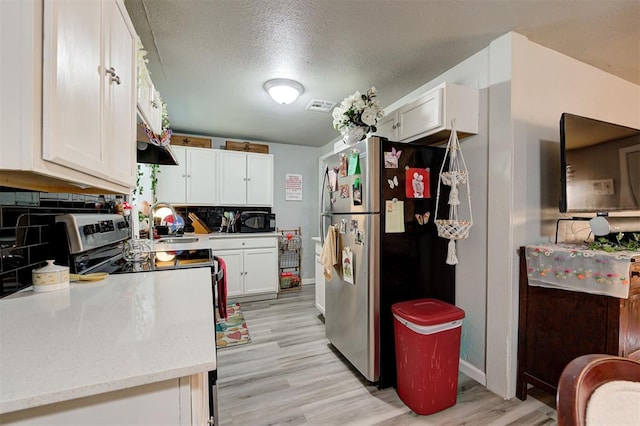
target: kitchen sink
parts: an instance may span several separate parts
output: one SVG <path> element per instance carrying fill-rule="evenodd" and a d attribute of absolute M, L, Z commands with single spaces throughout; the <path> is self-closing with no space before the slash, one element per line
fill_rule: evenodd
<path fill-rule="evenodd" d="M 193 243 L 198 242 L 198 238 L 196 237 L 171 237 L 167 238 L 162 238 L 157 241 L 157 243 L 177 244 L 184 243 Z"/>

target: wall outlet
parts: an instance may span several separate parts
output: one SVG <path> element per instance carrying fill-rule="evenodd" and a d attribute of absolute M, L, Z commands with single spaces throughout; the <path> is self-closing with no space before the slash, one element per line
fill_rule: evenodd
<path fill-rule="evenodd" d="M 614 186 L 613 179 L 611 178 L 609 179 L 595 180 L 591 181 L 592 189 L 594 194 L 599 195 L 614 195 Z"/>

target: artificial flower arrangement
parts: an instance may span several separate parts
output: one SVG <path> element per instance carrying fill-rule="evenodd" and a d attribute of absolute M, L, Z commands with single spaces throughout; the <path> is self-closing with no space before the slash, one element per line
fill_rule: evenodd
<path fill-rule="evenodd" d="M 378 120 L 384 116 L 384 113 L 377 98 L 377 91 L 375 87 L 371 87 L 364 95 L 357 90 L 353 95 L 346 97 L 339 106 L 335 107 L 333 111 L 333 127 L 343 135 L 345 143 L 353 143 L 364 139 L 368 133 L 372 133 L 377 131 L 376 127 Z"/>

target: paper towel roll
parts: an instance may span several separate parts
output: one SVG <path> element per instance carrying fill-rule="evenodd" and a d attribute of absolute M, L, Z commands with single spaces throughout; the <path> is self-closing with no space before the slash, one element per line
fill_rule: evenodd
<path fill-rule="evenodd" d="M 133 238 L 139 238 L 140 234 L 140 225 L 138 217 L 139 217 L 137 205 L 133 204 L 131 208 L 131 212 L 130 219 L 132 226 L 132 234 Z"/>

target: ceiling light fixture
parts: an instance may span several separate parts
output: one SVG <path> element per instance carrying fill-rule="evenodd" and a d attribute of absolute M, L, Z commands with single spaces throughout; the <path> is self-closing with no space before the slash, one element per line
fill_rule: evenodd
<path fill-rule="evenodd" d="M 292 104 L 304 90 L 303 86 L 299 83 L 293 80 L 287 79 L 273 79 L 268 81 L 264 84 L 264 88 L 269 94 L 274 101 L 280 104 Z"/>

